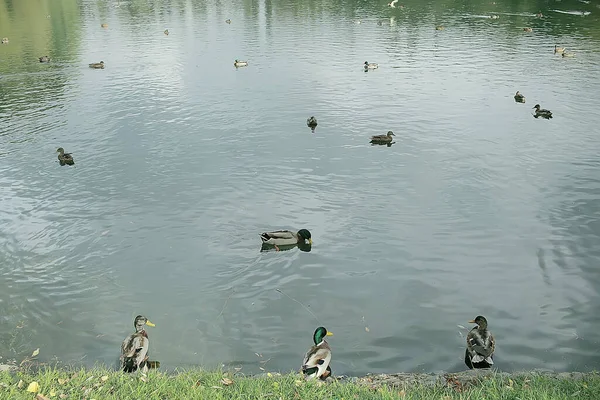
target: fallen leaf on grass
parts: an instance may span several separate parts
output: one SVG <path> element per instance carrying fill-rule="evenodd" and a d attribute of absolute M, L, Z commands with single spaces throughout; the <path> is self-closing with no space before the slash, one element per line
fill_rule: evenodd
<path fill-rule="evenodd" d="M 31 357 L 36 357 L 38 354 L 39 356 L 40 350 L 38 347 L 37 349 L 33 351 Z"/>
<path fill-rule="evenodd" d="M 400 390 L 402 391 L 399 391 L 399 396 L 403 398 L 406 396 L 406 392 L 404 390 Z"/>
<path fill-rule="evenodd" d="M 211 388 L 216 389 L 223 389 L 223 387 L 217 386 L 211 386 Z"/>
<path fill-rule="evenodd" d="M 102 382 L 103 382 L 107 381 L 109 377 L 106 375 L 105 375 L 100 378 Z"/>
<path fill-rule="evenodd" d="M 39 390 L 39 385 L 38 383 L 34 381 L 29 384 L 27 388 L 27 391 L 33 393 L 37 393 Z"/>
<path fill-rule="evenodd" d="M 66 394 L 61 394 L 58 396 L 62 399 L 64 399 L 68 397 Z"/>
<path fill-rule="evenodd" d="M 38 400 L 50 400 L 49 398 L 41 394 L 37 394 L 35 399 Z"/>
<path fill-rule="evenodd" d="M 221 381 L 221 383 L 225 385 L 226 386 L 232 385 L 234 383 L 233 380 L 232 380 L 228 378 L 224 377 Z"/>
<path fill-rule="evenodd" d="M 17 388 L 19 388 L 19 389 L 23 387 L 24 383 L 24 381 L 23 380 L 19 380 L 18 385 L 17 383 Z"/>
<path fill-rule="evenodd" d="M 56 391 L 53 389 L 52 388 L 49 394 L 50 397 L 54 397 L 56 395 Z"/>
<path fill-rule="evenodd" d="M 68 382 L 68 379 L 66 379 L 58 378 L 58 383 L 61 385 L 63 385 Z"/>

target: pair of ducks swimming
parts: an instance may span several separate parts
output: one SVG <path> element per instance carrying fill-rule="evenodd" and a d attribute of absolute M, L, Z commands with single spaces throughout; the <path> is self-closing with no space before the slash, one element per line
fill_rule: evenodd
<path fill-rule="evenodd" d="M 149 347 L 149 338 L 144 326 L 156 326 L 143 316 L 138 314 L 134 321 L 135 333 L 126 337 L 121 346 L 120 369 L 126 372 L 134 372 L 139 370 L 145 374 L 149 368 L 156 368 L 160 366 L 159 361 L 149 361 L 148 351 Z M 469 331 L 467 338 L 467 344 L 464 361 L 468 368 L 490 368 L 493 364 L 493 355 L 495 348 L 495 340 L 492 334 L 487 328 L 488 324 L 486 318 L 478 315 L 474 320 L 468 321 L 477 325 Z M 331 367 L 332 351 L 325 337 L 334 335 L 324 327 L 320 325 L 313 333 L 313 344 L 305 354 L 302 361 L 301 370 L 307 379 L 315 379 L 326 380 L 332 373 Z"/>
<path fill-rule="evenodd" d="M 546 109 L 542 109 L 540 105 L 538 104 L 537 104 L 532 108 L 536 110 L 534 116 L 536 118 L 541 117 L 547 119 L 551 119 L 552 117 L 552 112 Z M 515 101 L 521 103 L 525 103 L 525 96 L 518 91 L 517 91 L 514 97 Z"/>
<path fill-rule="evenodd" d="M 392 136 L 396 136 L 395 135 L 392 131 L 387 131 L 389 132 L 385 135 L 376 135 L 371 137 L 370 142 L 370 143 L 375 144 L 388 144 L 392 142 Z M 313 133 L 318 124 L 316 119 L 313 115 L 311 117 L 307 119 L 307 126 L 310 127 Z"/>

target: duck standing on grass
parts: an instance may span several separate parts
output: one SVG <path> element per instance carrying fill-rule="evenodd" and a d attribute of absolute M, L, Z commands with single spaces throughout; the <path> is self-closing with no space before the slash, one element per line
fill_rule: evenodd
<path fill-rule="evenodd" d="M 318 124 L 316 118 L 313 116 L 311 116 L 311 117 L 307 119 L 307 125 L 312 131 L 314 134 L 315 128 L 316 128 Z"/>
<path fill-rule="evenodd" d="M 293 232 L 288 230 L 282 230 L 270 232 L 265 232 L 260 235 L 263 244 L 268 244 L 274 246 L 276 250 L 279 250 L 277 246 L 280 245 L 284 246 L 289 245 L 312 245 L 312 240 L 310 231 L 306 229 L 301 229 L 297 232 Z"/>
<path fill-rule="evenodd" d="M 327 336 L 333 336 L 332 332 L 327 331 L 327 329 L 321 326 L 316 329 L 313 335 L 313 340 L 315 344 L 311 347 L 305 355 L 303 360 L 301 370 L 308 380 L 316 378 L 324 380 L 331 375 L 331 370 L 330 365 L 332 354 L 331 349 L 325 338 Z"/>
<path fill-rule="evenodd" d="M 477 368 L 490 368 L 493 364 L 493 355 L 495 348 L 495 340 L 491 332 L 487 330 L 488 323 L 485 317 L 481 316 L 477 316 L 474 320 L 468 322 L 477 324 L 477 326 L 470 330 L 467 336 L 467 347 L 465 353 L 465 363 L 470 369 Z"/>
<path fill-rule="evenodd" d="M 71 153 L 65 153 L 64 149 L 61 147 L 57 149 L 58 155 L 58 159 L 61 166 L 68 165 L 74 165 L 74 161 L 72 156 Z"/>
<path fill-rule="evenodd" d="M 134 321 L 134 325 L 136 332 L 128 336 L 123 342 L 121 346 L 121 358 L 120 356 L 121 365 L 120 369 L 129 373 L 134 372 L 139 369 L 144 373 L 146 373 L 149 367 L 148 362 L 148 357 L 149 341 L 148 336 L 145 330 L 145 325 L 152 327 L 156 326 L 142 315 L 137 315 Z"/>
<path fill-rule="evenodd" d="M 536 110 L 534 116 L 536 118 L 541 117 L 545 119 L 549 119 L 553 118 L 552 113 L 552 112 L 546 109 L 541 109 L 539 104 L 536 104 L 533 108 Z"/>
<path fill-rule="evenodd" d="M 515 101 L 521 103 L 525 103 L 525 96 L 518 91 L 517 91 L 514 97 Z"/>

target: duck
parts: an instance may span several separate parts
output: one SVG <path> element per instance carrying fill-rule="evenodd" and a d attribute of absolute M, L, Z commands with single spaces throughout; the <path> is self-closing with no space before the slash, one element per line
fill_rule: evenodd
<path fill-rule="evenodd" d="M 101 26 L 103 28 L 108 28 L 108 24 L 106 23 L 102 23 Z"/>
<path fill-rule="evenodd" d="M 518 91 L 517 91 L 515 95 L 514 94 L 514 98 L 516 102 L 525 103 L 525 96 Z"/>
<path fill-rule="evenodd" d="M 465 353 L 465 363 L 470 369 L 489 368 L 493 365 L 493 355 L 495 348 L 495 340 L 491 332 L 487 330 L 488 323 L 485 317 L 480 315 L 468 322 L 478 325 L 469 331 L 467 338 L 467 347 Z"/>
<path fill-rule="evenodd" d="M 564 51 L 562 54 L 562 57 L 565 58 L 570 58 L 575 57 L 575 53 L 571 53 L 571 52 Z"/>
<path fill-rule="evenodd" d="M 134 320 L 135 333 L 132 334 L 125 338 L 121 346 L 121 354 L 120 358 L 121 364 L 120 369 L 125 372 L 131 373 L 139 369 L 145 373 L 149 367 L 147 364 L 149 344 L 149 339 L 144 327 L 147 326 L 154 327 L 155 325 L 142 315 L 137 315 Z"/>
<path fill-rule="evenodd" d="M 301 369 L 307 380 L 308 379 L 319 379 L 324 380 L 331 375 L 331 371 L 330 364 L 332 356 L 331 348 L 325 339 L 328 336 L 333 336 L 333 333 L 328 331 L 325 327 L 320 326 L 314 331 L 313 338 L 314 344 L 306 353 L 303 360 Z"/>
<path fill-rule="evenodd" d="M 169 30 L 167 29 L 165 29 L 164 32 L 165 35 L 169 35 Z"/>
<path fill-rule="evenodd" d="M 556 44 L 554 48 L 554 53 L 565 53 L 563 52 L 567 49 L 563 47 L 558 47 Z"/>
<path fill-rule="evenodd" d="M 533 107 L 536 111 L 535 112 L 535 118 L 541 117 L 547 119 L 551 119 L 552 117 L 552 112 L 546 109 L 541 109 L 539 104 L 537 104 Z"/>
<path fill-rule="evenodd" d="M 497 15 L 491 15 L 490 18 L 493 19 L 499 19 L 499 16 Z"/>
<path fill-rule="evenodd" d="M 537 18 L 543 18 L 543 14 L 540 12 L 539 11 L 536 15 Z"/>
<path fill-rule="evenodd" d="M 7 44 L 9 43 L 9 39 L 6 37 L 5 37 L 1 39 L 1 43 L 3 44 Z"/>
<path fill-rule="evenodd" d="M 395 135 L 392 131 L 387 131 L 389 132 L 385 135 L 378 135 L 372 136 L 370 140 L 372 144 L 373 143 L 388 143 L 392 141 L 392 136 L 396 136 Z"/>
<path fill-rule="evenodd" d="M 248 66 L 248 62 L 244 61 L 240 61 L 236 59 L 234 62 L 234 66 L 237 67 L 243 67 Z"/>
<path fill-rule="evenodd" d="M 534 30 L 530 27 L 526 27 L 522 29 L 526 32 L 531 32 Z"/>
<path fill-rule="evenodd" d="M 74 161 L 72 156 L 71 153 L 65 153 L 64 149 L 61 147 L 57 149 L 58 155 L 58 159 L 61 166 L 68 165 L 74 165 Z"/>
<path fill-rule="evenodd" d="M 268 232 L 261 233 L 260 236 L 263 244 L 267 244 L 274 245 L 277 249 L 277 245 L 282 245 L 305 244 L 312 245 L 312 240 L 310 231 L 306 229 L 300 229 L 299 231 L 295 232 L 287 230 L 283 230 Z"/>
<path fill-rule="evenodd" d="M 313 116 L 311 116 L 311 117 L 307 119 L 307 126 L 311 128 L 314 131 L 318 124 L 316 118 Z"/>
<path fill-rule="evenodd" d="M 89 66 L 90 68 L 99 69 L 104 69 L 104 63 L 105 62 L 101 61 L 98 63 L 90 63 Z"/>
<path fill-rule="evenodd" d="M 392 0 L 389 4 L 388 2 L 388 6 L 392 8 L 396 8 L 396 3 L 400 0 Z"/>
<path fill-rule="evenodd" d="M 227 19 L 225 22 L 228 24 L 231 24 L 231 19 Z"/>
<path fill-rule="evenodd" d="M 364 66 L 365 70 L 372 69 L 376 69 L 378 68 L 378 64 L 376 63 L 370 63 L 367 61 L 365 61 Z"/>
<path fill-rule="evenodd" d="M 43 57 L 39 57 L 39 62 L 42 63 L 46 63 L 50 62 L 50 57 L 48 56 L 41 56 Z"/>
<path fill-rule="evenodd" d="M 441 25 L 440 26 L 436 26 L 435 30 L 436 30 L 440 31 L 445 29 L 445 27 Z"/>

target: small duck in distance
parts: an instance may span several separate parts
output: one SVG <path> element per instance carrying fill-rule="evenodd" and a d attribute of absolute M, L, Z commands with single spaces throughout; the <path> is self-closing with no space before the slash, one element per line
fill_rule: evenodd
<path fill-rule="evenodd" d="M 517 91 L 515 95 L 514 96 L 515 101 L 521 103 L 525 103 L 525 96 L 518 91 Z"/>
<path fill-rule="evenodd" d="M 540 12 L 539 11 L 536 15 L 537 18 L 543 18 L 543 14 Z"/>
<path fill-rule="evenodd" d="M 306 229 L 300 229 L 299 231 L 295 232 L 287 230 L 282 230 L 269 232 L 265 232 L 260 235 L 263 244 L 268 244 L 274 246 L 278 250 L 278 245 L 286 246 L 295 244 L 312 245 L 312 240 L 310 231 Z"/>
<path fill-rule="evenodd" d="M 231 24 L 231 19 L 227 19 L 225 22 L 228 24 Z"/>
<path fill-rule="evenodd" d="M 499 16 L 497 15 L 491 15 L 490 18 L 493 19 L 499 19 Z"/>
<path fill-rule="evenodd" d="M 381 144 L 386 144 L 392 142 L 392 136 L 396 136 L 395 135 L 392 131 L 387 131 L 389 132 L 385 135 L 376 135 L 371 137 L 370 142 L 370 143 Z"/>
<path fill-rule="evenodd" d="M 370 63 L 367 61 L 365 61 L 364 64 L 364 69 L 367 70 L 372 69 L 376 69 L 378 68 L 378 64 L 376 63 Z"/>
<path fill-rule="evenodd" d="M 567 49 L 563 47 L 558 47 L 556 44 L 554 48 L 554 53 L 562 53 Z"/>
<path fill-rule="evenodd" d="M 440 31 L 445 29 L 446 28 L 442 25 L 438 25 L 440 26 L 436 26 L 435 30 L 436 30 Z"/>
<path fill-rule="evenodd" d="M 103 28 L 108 28 L 108 24 L 106 23 L 102 23 L 101 26 Z"/>
<path fill-rule="evenodd" d="M 46 63 L 50 62 L 50 57 L 48 56 L 41 56 L 43 57 L 39 57 L 39 62 L 42 63 Z"/>
<path fill-rule="evenodd" d="M 400 0 L 392 0 L 389 4 L 388 2 L 388 6 L 392 8 L 396 8 L 396 3 Z"/>
<path fill-rule="evenodd" d="M 552 112 L 546 109 L 541 109 L 539 104 L 537 104 L 532 108 L 536 110 L 534 116 L 536 118 L 541 117 L 545 119 L 549 119 L 553 118 L 552 116 Z"/>
<path fill-rule="evenodd" d="M 90 68 L 97 69 L 104 69 L 104 63 L 105 62 L 101 61 L 98 63 L 90 63 L 89 66 Z"/>
<path fill-rule="evenodd" d="M 1 43 L 3 44 L 7 44 L 9 43 L 9 39 L 6 37 L 5 37 L 1 39 Z"/>
<path fill-rule="evenodd" d="M 307 119 L 307 126 L 311 129 L 313 133 L 318 124 L 316 118 L 313 116 L 311 116 L 311 117 Z"/>
<path fill-rule="evenodd" d="M 526 27 L 522 29 L 526 32 L 533 32 L 533 29 L 530 27 Z"/>
<path fill-rule="evenodd" d="M 58 159 L 61 166 L 68 165 L 74 165 L 74 161 L 72 156 L 71 153 L 65 153 L 64 149 L 61 147 L 57 149 L 58 155 Z"/>
<path fill-rule="evenodd" d="M 485 317 L 481 316 L 477 316 L 474 320 L 468 322 L 478 325 L 470 330 L 467 336 L 467 347 L 465 353 L 465 363 L 470 369 L 477 368 L 490 368 L 493 364 L 493 355 L 495 348 L 495 340 L 491 332 L 487 330 L 488 323 Z"/>
<path fill-rule="evenodd" d="M 167 29 L 165 29 L 164 32 L 165 35 L 169 35 L 169 30 Z"/>
<path fill-rule="evenodd" d="M 331 371 L 330 364 L 332 356 L 331 348 L 325 339 L 328 336 L 333 336 L 333 333 L 328 331 L 326 328 L 321 326 L 316 329 L 313 335 L 313 339 L 314 345 L 308 350 L 303 359 L 301 369 L 307 380 L 314 379 L 319 379 L 324 380 L 331 375 Z"/>
<path fill-rule="evenodd" d="M 571 52 L 564 51 L 562 54 L 562 57 L 565 58 L 570 58 L 575 57 L 575 53 L 571 53 Z"/>
<path fill-rule="evenodd" d="M 244 61 L 241 61 L 236 59 L 234 62 L 234 66 L 237 68 L 238 67 L 243 67 L 248 66 L 248 62 Z"/>

